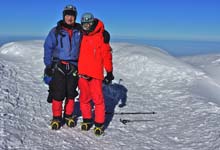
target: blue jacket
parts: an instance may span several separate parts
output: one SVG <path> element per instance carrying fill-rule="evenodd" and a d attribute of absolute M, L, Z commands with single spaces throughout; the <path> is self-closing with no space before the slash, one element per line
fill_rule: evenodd
<path fill-rule="evenodd" d="M 73 28 L 73 34 L 70 41 L 68 33 L 65 29 L 60 28 L 59 32 L 57 32 L 57 27 L 54 27 L 49 33 L 47 37 L 46 38 L 44 45 L 44 63 L 46 66 L 47 67 L 51 66 L 53 61 L 56 60 L 63 60 L 70 61 L 76 66 L 77 66 L 79 53 L 80 45 L 82 34 L 79 28 Z"/>

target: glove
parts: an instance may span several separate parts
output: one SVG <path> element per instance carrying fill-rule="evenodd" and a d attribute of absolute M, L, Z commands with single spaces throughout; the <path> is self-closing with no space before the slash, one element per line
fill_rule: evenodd
<path fill-rule="evenodd" d="M 52 79 L 53 71 L 54 70 L 50 67 L 46 67 L 44 71 L 44 78 L 43 79 L 45 84 L 49 85 Z"/>
<path fill-rule="evenodd" d="M 45 84 L 49 85 L 52 79 L 52 77 L 45 75 L 43 79 Z"/>
<path fill-rule="evenodd" d="M 47 100 L 48 103 L 52 103 L 53 95 L 53 90 L 52 85 L 49 85 L 48 95 Z"/>
<path fill-rule="evenodd" d="M 111 73 L 113 72 L 107 72 L 107 75 L 105 77 L 103 82 L 105 83 L 103 84 L 110 84 L 114 78 L 113 74 Z"/>
<path fill-rule="evenodd" d="M 46 67 L 44 71 L 44 74 L 51 77 L 52 76 L 54 71 L 53 70 L 51 67 Z"/>

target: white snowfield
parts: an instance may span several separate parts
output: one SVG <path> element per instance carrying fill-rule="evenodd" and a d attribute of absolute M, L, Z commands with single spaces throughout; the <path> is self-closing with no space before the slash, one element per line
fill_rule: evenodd
<path fill-rule="evenodd" d="M 32 41 L 14 42 L 3 45 L 0 49 L 0 127 L 0 150 L 14 149 L 25 150 L 51 150 L 55 149 L 70 150 L 179 150 L 220 150 L 220 73 L 219 69 L 220 61 L 220 55 L 213 55 L 181 59 L 172 57 L 164 51 L 158 48 L 128 44 L 129 43 L 111 43 L 113 50 L 114 73 L 115 79 L 113 85 L 103 86 L 106 103 L 106 110 L 109 112 L 156 112 L 156 114 L 116 115 L 112 115 L 106 114 L 106 128 L 104 136 L 99 137 L 95 136 L 92 129 L 88 132 L 80 130 L 80 123 L 82 119 L 79 112 L 79 102 L 76 102 L 75 112 L 78 116 L 77 126 L 74 128 L 69 128 L 65 125 L 58 131 L 51 130 L 49 126 L 52 117 L 51 106 L 46 100 L 48 87 L 42 81 L 44 67 L 43 62 L 43 41 Z M 133 122 L 128 122 L 126 125 L 121 123 L 119 119 L 128 119 Z"/>

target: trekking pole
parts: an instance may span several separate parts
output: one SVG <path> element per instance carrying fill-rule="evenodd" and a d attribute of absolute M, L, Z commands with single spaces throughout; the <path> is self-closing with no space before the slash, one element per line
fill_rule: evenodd
<path fill-rule="evenodd" d="M 107 114 L 114 115 L 129 115 L 142 114 L 155 114 L 157 113 L 153 111 L 151 112 L 108 112 L 104 113 L 106 114 L 109 115 Z"/>
<path fill-rule="evenodd" d="M 137 120 L 125 119 L 121 119 L 120 117 L 120 122 L 124 124 L 125 126 L 127 123 L 134 122 L 144 122 L 155 121 L 153 120 Z"/>

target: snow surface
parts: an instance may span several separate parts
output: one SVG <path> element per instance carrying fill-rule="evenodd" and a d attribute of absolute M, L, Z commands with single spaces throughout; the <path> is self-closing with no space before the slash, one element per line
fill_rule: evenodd
<path fill-rule="evenodd" d="M 64 126 L 58 131 L 51 130 L 49 126 L 51 118 L 51 104 L 46 102 L 47 92 L 48 87 L 42 82 L 42 76 L 44 67 L 43 62 L 43 41 L 32 41 L 14 42 L 3 45 L 0 49 L 0 121 L 0 149 L 5 150 L 11 149 L 32 150 L 50 150 L 54 149 L 71 150 L 101 150 L 119 150 L 178 150 L 220 150 L 220 81 L 219 72 L 220 55 L 185 58 L 174 58 L 159 48 L 136 45 L 125 43 L 112 43 L 115 80 L 113 84 L 108 86 L 103 86 L 106 108 L 110 112 L 149 112 L 153 111 L 157 114 L 119 115 L 107 115 L 106 120 L 106 128 L 104 136 L 98 137 L 94 135 L 93 130 L 86 132 L 80 131 L 80 123 L 82 120 L 79 110 L 79 102 L 76 100 L 75 114 L 79 116 L 76 128 L 69 128 Z M 125 125 L 119 121 L 120 118 L 133 120 L 137 122 L 130 122 Z"/>

